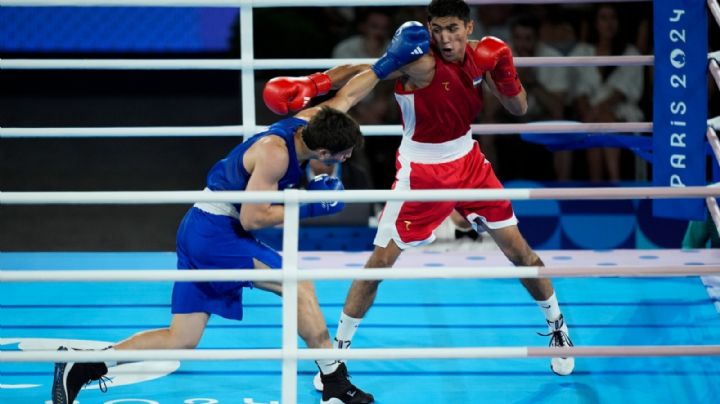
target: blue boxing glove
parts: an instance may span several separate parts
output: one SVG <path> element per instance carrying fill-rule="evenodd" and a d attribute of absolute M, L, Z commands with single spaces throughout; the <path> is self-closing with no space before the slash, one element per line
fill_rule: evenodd
<path fill-rule="evenodd" d="M 426 28 L 422 23 L 415 21 L 410 21 L 401 25 L 395 33 L 388 48 L 385 53 L 372 67 L 378 78 L 383 79 L 396 70 L 405 65 L 418 59 L 423 55 L 428 54 L 430 39 L 429 34 Z"/>
<path fill-rule="evenodd" d="M 332 202 L 320 202 L 300 204 L 299 209 L 300 218 L 314 217 L 334 214 L 340 212 L 344 207 L 344 202 L 338 201 L 334 201 Z M 325 174 L 317 176 L 308 183 L 307 190 L 310 191 L 341 191 L 345 189 L 341 181 L 336 177 L 332 177 Z"/>

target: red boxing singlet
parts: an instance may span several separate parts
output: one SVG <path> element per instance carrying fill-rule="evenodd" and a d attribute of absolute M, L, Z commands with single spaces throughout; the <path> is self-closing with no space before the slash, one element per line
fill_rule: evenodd
<path fill-rule="evenodd" d="M 478 68 L 470 55 L 472 51 L 471 47 L 467 44 L 465 58 L 461 64 L 446 62 L 440 55 L 439 51 L 433 46 L 434 56 L 436 65 L 433 79 L 427 87 L 411 91 L 405 90 L 402 82 L 398 80 L 395 86 L 395 96 L 402 114 L 404 138 L 423 143 L 443 143 L 466 135 L 470 129 L 470 125 L 481 110 L 483 105 L 482 92 L 482 71 Z"/>

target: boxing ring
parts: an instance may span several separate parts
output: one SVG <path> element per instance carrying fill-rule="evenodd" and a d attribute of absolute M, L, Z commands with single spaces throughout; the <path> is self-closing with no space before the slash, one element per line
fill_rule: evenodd
<path fill-rule="evenodd" d="M 0 204 L 187 204 L 195 202 L 284 202 L 283 270 L 265 273 L 245 270 L 175 271 L 174 253 L 0 253 L 0 289 L 2 316 L 0 343 L 0 402 L 36 402 L 48 399 L 54 361 L 140 360 L 111 369 L 108 393 L 101 394 L 95 385 L 80 394 L 78 402 L 130 403 L 317 402 L 320 395 L 312 389 L 312 376 L 316 371 L 312 358 L 349 358 L 356 384 L 375 394 L 378 403 L 445 402 L 608 402 L 619 398 L 628 402 L 711 402 L 720 396 L 720 318 L 698 275 L 720 274 L 720 253 L 715 250 L 537 251 L 548 267 L 511 267 L 497 251 L 443 253 L 410 250 L 401 256 L 396 269 L 366 271 L 361 268 L 370 253 L 298 252 L 298 203 L 338 199 L 349 203 L 408 200 L 446 200 L 448 191 L 346 191 L 341 193 L 288 190 L 281 192 L 0 192 Z M 172 280 L 273 280 L 285 283 L 282 304 L 270 293 L 245 293 L 246 318 L 240 323 L 213 317 L 197 350 L 56 352 L 58 345 L 97 349 L 141 330 L 167 326 Z M 242 71 L 243 126 L 191 128 L 0 128 L 0 138 L 26 137 L 233 136 L 256 133 L 253 70 L 274 68 L 326 68 L 352 60 L 253 61 L 252 28 L 241 34 L 242 58 L 238 61 L 136 61 L 1 60 L 2 69 L 230 69 Z M 354 349 L 339 352 L 298 348 L 296 306 L 298 280 L 315 279 L 321 308 L 332 328 L 352 279 L 388 279 L 354 341 Z M 720 222 L 717 204 L 720 188 L 712 187 L 453 190 L 453 200 L 704 198 L 716 224 Z M 546 339 L 534 335 L 542 329 L 535 306 L 515 278 L 553 276 L 576 348 L 545 348 Z M 241 26 L 252 26 L 252 7 L 296 6 L 295 2 L 90 0 L 6 0 L 5 5 L 67 5 L 240 6 Z M 652 132 L 651 122 L 615 124 L 578 124 L 474 125 L 473 133 L 505 133 Z M 626 58 L 518 58 L 518 66 L 557 65 L 652 64 L 652 56 Z M 544 358 L 563 355 L 579 357 L 574 374 L 563 378 L 551 374 Z M 366 135 L 400 133 L 399 126 L 362 127 Z M 364 1 L 338 2 L 317 0 L 316 5 L 375 5 Z M 706 135 L 718 158 L 720 145 L 712 127 Z M 713 60 L 709 69 L 720 86 L 720 70 Z M 720 16 L 716 0 L 707 1 L 717 20 Z M 417 1 L 396 1 L 392 4 L 425 4 Z"/>

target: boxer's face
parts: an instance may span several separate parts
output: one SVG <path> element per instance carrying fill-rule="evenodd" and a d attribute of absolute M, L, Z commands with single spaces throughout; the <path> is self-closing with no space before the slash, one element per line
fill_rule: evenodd
<path fill-rule="evenodd" d="M 341 163 L 350 158 L 352 154 L 353 148 L 351 148 L 335 153 L 334 154 L 327 150 L 323 150 L 320 154 L 318 160 L 327 165 L 332 165 L 337 163 Z"/>
<path fill-rule="evenodd" d="M 471 21 L 466 24 L 463 20 L 457 17 L 435 17 L 430 20 L 428 24 L 431 35 L 439 50 L 442 58 L 449 62 L 461 62 L 464 58 L 468 37 L 472 33 L 473 27 L 473 22 Z"/>

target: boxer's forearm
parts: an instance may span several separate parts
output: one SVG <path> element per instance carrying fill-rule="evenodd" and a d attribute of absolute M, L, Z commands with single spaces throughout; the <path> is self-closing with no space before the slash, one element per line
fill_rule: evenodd
<path fill-rule="evenodd" d="M 343 86 L 331 100 L 327 101 L 327 105 L 341 111 L 346 112 L 359 102 L 371 92 L 377 84 L 379 80 L 375 73 L 368 66 L 366 70 L 356 75 Z"/>
<path fill-rule="evenodd" d="M 371 66 L 367 64 L 358 64 L 356 65 L 343 65 L 337 66 L 331 69 L 324 72 L 326 74 L 330 77 L 332 84 L 332 89 L 338 89 L 344 86 L 351 78 L 364 70 L 366 70 Z"/>

